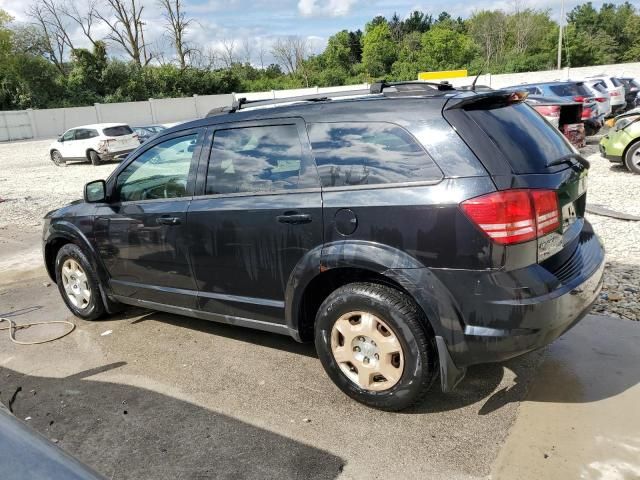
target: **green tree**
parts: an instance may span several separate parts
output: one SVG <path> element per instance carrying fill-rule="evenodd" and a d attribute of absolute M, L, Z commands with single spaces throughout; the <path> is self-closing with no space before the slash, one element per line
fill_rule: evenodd
<path fill-rule="evenodd" d="M 468 67 L 470 63 L 478 53 L 477 48 L 470 36 L 437 24 L 427 32 L 423 34 L 421 42 L 422 46 L 420 57 L 422 66 L 428 70 L 444 70 Z"/>
<path fill-rule="evenodd" d="M 388 73 L 397 56 L 397 48 L 392 39 L 390 29 L 388 24 L 385 20 L 384 22 L 372 22 L 367 25 L 363 39 L 362 63 L 365 70 L 369 76 L 374 78 L 383 76 Z"/>

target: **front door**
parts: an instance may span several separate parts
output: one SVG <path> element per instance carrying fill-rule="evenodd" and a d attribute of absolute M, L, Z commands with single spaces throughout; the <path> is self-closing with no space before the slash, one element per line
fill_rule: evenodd
<path fill-rule="evenodd" d="M 304 123 L 297 119 L 282 119 L 218 127 L 213 133 L 213 141 L 209 161 L 202 165 L 198 175 L 198 194 L 189 207 L 188 224 L 191 258 L 199 293 L 199 307 L 204 311 L 274 323 L 284 324 L 284 302 L 286 286 L 294 267 L 308 252 L 322 243 L 322 202 L 317 173 L 312 160 Z"/>
<path fill-rule="evenodd" d="M 117 176 L 113 201 L 108 204 L 99 206 L 96 214 L 95 231 L 96 241 L 109 274 L 112 290 L 116 295 L 180 307 L 196 308 L 196 289 L 190 268 L 185 235 L 187 210 L 192 197 L 195 180 L 195 172 L 204 134 L 203 129 L 192 129 L 161 138 L 151 143 L 148 148 L 129 161 L 126 167 Z"/>
<path fill-rule="evenodd" d="M 64 133 L 61 139 L 60 144 L 60 152 L 62 156 L 66 159 L 75 158 L 75 130 L 72 129 Z"/>

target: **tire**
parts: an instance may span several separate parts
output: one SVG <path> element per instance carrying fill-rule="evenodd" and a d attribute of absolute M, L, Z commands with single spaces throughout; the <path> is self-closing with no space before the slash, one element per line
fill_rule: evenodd
<path fill-rule="evenodd" d="M 90 150 L 88 153 L 88 157 L 93 166 L 97 166 L 101 164 L 101 159 L 97 152 Z"/>
<path fill-rule="evenodd" d="M 426 319 L 416 304 L 405 294 L 387 286 L 369 283 L 354 283 L 339 288 L 329 295 L 321 305 L 316 317 L 315 330 L 315 344 L 319 358 L 328 376 L 346 395 L 367 406 L 386 411 L 399 411 L 423 400 L 437 375 L 437 356 L 433 338 L 426 329 Z M 365 328 L 371 321 L 375 326 L 370 335 L 360 335 L 349 331 L 346 337 L 339 330 L 349 329 L 351 324 L 355 328 Z M 370 383 L 369 388 L 363 388 L 360 378 L 361 371 Z M 353 357 L 346 362 L 335 360 L 348 358 Z M 398 353 L 387 353 L 398 349 Z M 378 371 L 386 373 L 379 376 Z"/>
<path fill-rule="evenodd" d="M 103 316 L 106 311 L 100 292 L 98 278 L 83 251 L 76 244 L 66 244 L 58 252 L 55 263 L 56 282 L 60 293 L 65 303 L 74 315 L 85 320 L 96 320 Z M 78 266 L 81 270 L 73 270 L 74 265 Z M 66 269 L 71 266 L 71 270 Z M 88 299 L 86 294 L 88 290 Z M 68 292 L 76 292 L 74 294 Z"/>
<path fill-rule="evenodd" d="M 56 150 L 54 150 L 50 153 L 50 157 L 53 163 L 57 166 L 66 166 L 66 163 L 60 152 Z"/>
<path fill-rule="evenodd" d="M 627 169 L 636 174 L 640 174 L 640 142 L 637 142 L 628 149 L 625 155 L 624 162 Z"/>

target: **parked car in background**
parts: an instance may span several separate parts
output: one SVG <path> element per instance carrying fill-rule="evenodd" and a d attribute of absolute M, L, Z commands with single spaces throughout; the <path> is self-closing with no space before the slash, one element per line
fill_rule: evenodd
<path fill-rule="evenodd" d="M 68 161 L 89 161 L 94 165 L 98 165 L 104 161 L 121 159 L 140 145 L 138 136 L 128 125 L 120 123 L 105 123 L 76 127 L 67 131 L 49 146 L 49 154 L 52 161 L 58 166 L 63 165 Z"/>
<path fill-rule="evenodd" d="M 608 92 L 610 95 L 610 101 L 613 114 L 621 112 L 626 108 L 625 91 L 623 83 L 618 78 L 605 75 L 597 75 L 593 76 L 585 77 L 585 81 L 600 80 L 604 82 Z"/>
<path fill-rule="evenodd" d="M 621 77 L 620 80 L 623 84 L 626 92 L 625 99 L 627 103 L 627 108 L 633 108 L 640 105 L 640 83 L 631 77 Z"/>
<path fill-rule="evenodd" d="M 529 95 L 526 101 L 529 104 L 540 114 L 555 127 L 559 129 L 575 148 L 583 148 L 586 144 L 586 135 L 583 121 L 581 120 L 582 114 L 583 104 L 579 102 L 575 102 L 557 97 L 546 97 L 534 95 Z"/>
<path fill-rule="evenodd" d="M 626 113 L 616 117 L 614 125 L 610 131 L 601 139 L 599 146 L 601 155 L 613 163 L 622 163 L 633 173 L 640 174 L 640 111 L 635 111 Z"/>
<path fill-rule="evenodd" d="M 610 95 L 606 87 L 606 84 L 601 80 L 584 81 L 585 87 L 589 90 L 594 97 L 598 111 L 598 115 L 605 119 L 612 115 L 612 111 Z"/>
<path fill-rule="evenodd" d="M 134 131 L 138 136 L 141 144 L 145 142 L 157 134 L 167 129 L 167 127 L 160 125 L 150 125 L 148 126 L 136 126 L 132 127 Z"/>
<path fill-rule="evenodd" d="M 594 135 L 600 130 L 604 122 L 604 116 L 598 115 L 598 110 L 597 103 L 593 94 L 584 86 L 583 82 L 569 81 L 556 81 L 531 84 L 526 84 L 509 87 L 506 87 L 511 90 L 523 89 L 531 95 L 549 97 L 558 97 L 573 102 L 578 102 L 583 104 L 581 119 L 583 121 L 586 135 Z"/>
<path fill-rule="evenodd" d="M 68 308 L 81 319 L 96 320 L 126 304 L 289 335 L 300 341 L 314 342 L 318 357 L 328 376 L 345 394 L 369 406 L 385 410 L 401 410 L 424 400 L 436 378 L 445 392 L 454 389 L 471 365 L 505 360 L 548 344 L 578 322 L 600 295 L 605 253 L 585 214 L 589 163 L 572 148 L 563 136 L 530 107 L 518 91 L 458 91 L 449 85 L 409 83 L 376 83 L 368 90 L 327 98 L 327 94 L 259 102 L 240 102 L 211 112 L 206 118 L 168 129 L 140 147 L 107 178 L 85 185 L 85 200 L 46 214 L 42 240 L 46 267 Z"/>

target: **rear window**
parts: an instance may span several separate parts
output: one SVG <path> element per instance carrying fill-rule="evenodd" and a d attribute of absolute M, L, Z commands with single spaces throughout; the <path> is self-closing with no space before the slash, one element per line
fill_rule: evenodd
<path fill-rule="evenodd" d="M 602 82 L 598 82 L 592 85 L 598 91 L 602 93 L 607 93 L 606 85 Z"/>
<path fill-rule="evenodd" d="M 573 84 L 562 84 L 558 85 L 553 85 L 549 87 L 552 92 L 556 95 L 561 97 L 565 97 L 576 96 L 583 95 L 581 96 L 589 95 L 589 91 L 583 85 Z"/>
<path fill-rule="evenodd" d="M 491 108 L 468 110 L 467 113 L 482 130 L 487 134 L 509 162 L 514 173 L 542 173 L 547 172 L 547 164 L 566 155 L 572 154 L 573 150 L 560 132 L 548 124 L 533 108 L 526 104 L 520 103 L 514 105 Z"/>
<path fill-rule="evenodd" d="M 389 184 L 413 181 L 430 181 L 442 179 L 442 173 L 425 151 L 407 131 L 396 125 L 383 122 L 371 122 L 363 123 L 352 122 L 348 123 L 318 123 L 308 124 L 308 132 L 321 181 L 324 187 L 332 187 Z"/>
<path fill-rule="evenodd" d="M 105 128 L 103 130 L 104 135 L 114 137 L 128 135 L 133 134 L 133 130 L 127 125 L 120 125 L 122 126 L 117 126 Z"/>

